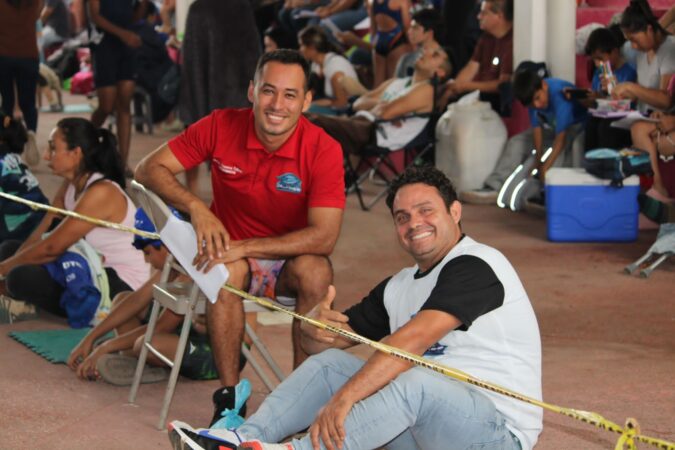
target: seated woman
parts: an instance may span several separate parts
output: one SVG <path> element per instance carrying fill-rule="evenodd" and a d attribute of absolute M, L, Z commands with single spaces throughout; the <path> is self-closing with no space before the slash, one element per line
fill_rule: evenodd
<path fill-rule="evenodd" d="M 82 238 L 101 255 L 108 281 L 110 298 L 120 292 L 138 289 L 149 277 L 149 265 L 145 263 L 142 253 L 131 246 L 133 236 L 129 233 L 107 228 L 99 228 L 88 222 L 68 217 L 57 223 L 55 214 L 48 213 L 27 240 L 22 244 L 18 241 L 6 241 L 0 247 L 0 275 L 5 277 L 5 289 L 11 297 L 29 302 L 56 315 L 67 316 L 66 311 L 59 303 L 65 289 L 51 277 L 45 265 L 56 260 L 74 244 Z M 136 208 L 123 189 L 125 185 L 124 167 L 113 135 L 107 130 L 95 128 L 90 121 L 79 118 L 66 118 L 59 121 L 50 136 L 49 145 L 43 156 L 53 173 L 64 178 L 64 183 L 55 195 L 53 206 L 96 218 L 133 227 Z M 50 228 L 54 228 L 48 236 L 42 237 Z"/>
<path fill-rule="evenodd" d="M 635 0 L 630 2 L 629 6 L 624 10 L 620 25 L 623 32 L 638 54 L 636 59 L 637 77 L 637 82 L 626 82 L 618 84 L 611 93 L 614 98 L 627 98 L 637 102 L 638 109 L 645 114 L 649 109 L 662 111 L 670 107 L 670 98 L 667 88 L 671 75 L 675 74 L 675 37 L 667 33 L 654 16 L 649 5 L 646 0 Z"/>
<path fill-rule="evenodd" d="M 27 132 L 24 126 L 18 121 L 0 111 L 0 191 L 14 195 L 37 203 L 48 204 L 48 201 L 40 189 L 37 180 L 27 167 L 21 157 L 27 140 Z M 36 211 L 26 205 L 2 198 L 0 198 L 0 243 L 14 239 L 24 241 L 35 228 L 44 216 L 44 211 Z"/>
<path fill-rule="evenodd" d="M 411 4 L 410 0 L 372 0 L 370 3 L 369 14 L 371 25 L 371 34 L 373 41 L 373 58 L 374 88 L 378 87 L 384 81 L 394 76 L 396 65 L 401 56 L 410 50 L 407 41 L 406 36 L 411 20 L 410 14 Z"/>
<path fill-rule="evenodd" d="M 349 97 L 362 94 L 367 90 L 359 82 L 355 69 L 347 59 L 336 52 L 324 31 L 318 26 L 310 26 L 301 31 L 299 35 L 299 43 L 300 51 L 305 58 L 311 62 L 315 72 L 324 79 L 324 93 L 325 97 L 313 102 L 310 111 L 317 113 L 330 113 L 330 107 L 342 107 L 347 105 Z M 361 86 L 355 90 L 354 86 Z"/>

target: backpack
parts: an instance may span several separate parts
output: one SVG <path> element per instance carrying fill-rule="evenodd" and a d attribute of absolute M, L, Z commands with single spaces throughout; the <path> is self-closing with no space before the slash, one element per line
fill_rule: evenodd
<path fill-rule="evenodd" d="M 599 178 L 611 180 L 611 186 L 618 187 L 622 187 L 624 178 L 633 175 L 651 174 L 653 173 L 648 152 L 640 149 L 632 148 L 617 150 L 606 148 L 602 148 L 589 151 L 585 155 L 583 165 L 587 172 Z"/>

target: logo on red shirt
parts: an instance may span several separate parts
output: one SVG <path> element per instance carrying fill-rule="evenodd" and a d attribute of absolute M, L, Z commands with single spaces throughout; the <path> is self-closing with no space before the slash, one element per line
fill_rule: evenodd
<path fill-rule="evenodd" d="M 298 194 L 302 192 L 302 183 L 298 176 L 292 173 L 288 172 L 277 176 L 276 190 L 281 191 Z"/>

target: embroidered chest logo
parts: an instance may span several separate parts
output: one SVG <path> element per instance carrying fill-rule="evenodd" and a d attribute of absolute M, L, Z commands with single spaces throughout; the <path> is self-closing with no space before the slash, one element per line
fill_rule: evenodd
<path fill-rule="evenodd" d="M 276 190 L 280 191 L 298 194 L 302 192 L 302 181 L 294 174 L 289 172 L 277 176 Z"/>
<path fill-rule="evenodd" d="M 222 172 L 226 174 L 233 175 L 235 175 L 243 173 L 242 169 L 236 166 L 227 165 L 223 164 L 220 160 L 214 159 L 212 161 L 215 166 Z"/>

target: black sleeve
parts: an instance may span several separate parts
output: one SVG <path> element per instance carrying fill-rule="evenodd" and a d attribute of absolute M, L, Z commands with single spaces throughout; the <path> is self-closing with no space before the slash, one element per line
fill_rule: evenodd
<path fill-rule="evenodd" d="M 362 301 L 343 312 L 350 318 L 348 324 L 356 333 L 373 340 L 378 341 L 391 333 L 389 325 L 389 317 L 384 305 L 384 290 L 391 276 L 377 285 Z"/>
<path fill-rule="evenodd" d="M 463 255 L 452 260 L 443 267 L 439 275 L 437 284 L 420 310 L 439 310 L 450 314 L 458 318 L 463 324 L 457 329 L 467 331 L 475 319 L 501 306 L 504 299 L 504 288 L 492 269 L 484 260 L 472 255 Z"/>

